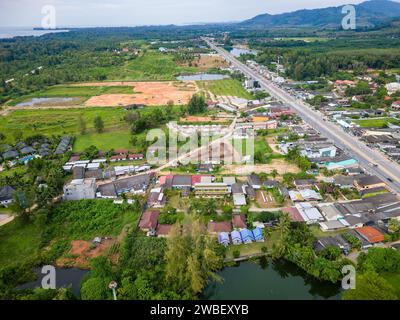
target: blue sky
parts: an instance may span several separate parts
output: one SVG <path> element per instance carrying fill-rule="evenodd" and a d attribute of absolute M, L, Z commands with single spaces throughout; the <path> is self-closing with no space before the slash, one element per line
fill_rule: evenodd
<path fill-rule="evenodd" d="M 173 24 L 179 24 L 199 22 L 219 22 L 243 20 L 262 13 L 279 13 L 308 8 L 314 8 L 347 4 L 354 4 L 362 2 L 362 0 L 0 0 L 0 26 L 40 26 L 42 18 L 41 10 L 44 5 L 55 5 L 57 26 L 119 26 Z"/>

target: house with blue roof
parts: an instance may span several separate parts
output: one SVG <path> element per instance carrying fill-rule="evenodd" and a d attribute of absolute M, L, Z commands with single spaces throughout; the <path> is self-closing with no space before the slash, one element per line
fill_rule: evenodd
<path fill-rule="evenodd" d="M 243 243 L 246 244 L 252 243 L 254 241 L 254 237 L 252 232 L 250 230 L 246 229 L 242 229 L 240 232 L 241 238 Z"/>
<path fill-rule="evenodd" d="M 219 243 L 225 246 L 225 247 L 229 246 L 230 243 L 229 234 L 225 232 L 221 232 L 220 234 L 219 232 L 218 239 Z"/>
<path fill-rule="evenodd" d="M 264 242 L 263 230 L 260 228 L 256 228 L 252 231 L 255 241 L 260 242 Z"/>
<path fill-rule="evenodd" d="M 238 245 L 242 244 L 242 241 L 240 232 L 235 230 L 236 231 L 232 231 L 231 234 L 232 244 L 234 245 Z"/>

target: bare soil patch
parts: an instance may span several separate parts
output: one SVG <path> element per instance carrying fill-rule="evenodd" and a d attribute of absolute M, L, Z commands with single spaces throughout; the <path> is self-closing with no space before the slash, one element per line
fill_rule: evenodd
<path fill-rule="evenodd" d="M 282 175 L 289 172 L 296 173 L 300 172 L 299 168 L 295 165 L 287 163 L 284 159 L 273 159 L 270 164 L 254 165 L 228 165 L 224 167 L 222 174 L 248 175 L 252 173 L 265 173 L 270 174 L 275 168 L 278 172 L 278 174 Z"/>
<path fill-rule="evenodd" d="M 97 257 L 107 254 L 110 248 L 113 244 L 117 243 L 117 239 L 108 239 L 102 241 L 102 243 L 97 245 L 93 245 L 91 241 L 75 240 L 71 242 L 71 248 L 68 253 L 68 257 L 64 257 L 57 260 L 56 264 L 60 267 L 71 267 L 90 268 L 90 260 Z"/>
<path fill-rule="evenodd" d="M 229 67 L 229 65 L 221 56 L 217 55 L 214 55 L 202 54 L 192 62 L 192 65 L 197 66 L 202 71 L 207 71 L 211 68 L 224 68 Z"/>
<path fill-rule="evenodd" d="M 141 104 L 153 106 L 164 105 L 171 101 L 176 105 L 186 105 L 194 93 L 199 90 L 194 82 L 183 83 L 179 82 L 100 82 L 98 83 L 94 83 L 80 84 L 80 86 L 133 86 L 133 94 L 106 94 L 92 97 L 85 102 L 85 106 L 125 106 L 133 104 Z"/>

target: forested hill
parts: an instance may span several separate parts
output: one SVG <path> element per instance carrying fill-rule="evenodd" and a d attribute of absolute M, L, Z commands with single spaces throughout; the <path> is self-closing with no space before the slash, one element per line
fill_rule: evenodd
<path fill-rule="evenodd" d="M 258 28 L 273 27 L 318 27 L 335 28 L 339 27 L 344 16 L 342 12 L 343 5 L 339 7 L 333 7 L 309 10 L 301 10 L 293 12 L 274 15 L 266 14 L 259 15 L 249 20 L 244 21 L 239 25 L 242 27 Z M 366 27 L 375 27 L 396 17 L 400 17 L 400 3 L 387 0 L 370 0 L 355 6 L 356 10 L 357 24 L 357 28 Z"/>

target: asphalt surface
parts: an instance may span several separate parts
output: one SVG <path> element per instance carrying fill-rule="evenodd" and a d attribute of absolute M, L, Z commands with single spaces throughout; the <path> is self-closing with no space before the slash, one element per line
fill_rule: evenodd
<path fill-rule="evenodd" d="M 302 101 L 296 99 L 270 81 L 239 61 L 233 56 L 225 50 L 214 45 L 211 41 L 204 39 L 212 49 L 216 51 L 229 62 L 246 75 L 258 81 L 263 89 L 270 93 L 270 95 L 285 103 L 294 109 L 303 120 L 324 136 L 330 139 L 350 156 L 358 160 L 360 165 L 368 172 L 381 178 L 390 188 L 394 193 L 400 193 L 400 166 L 395 162 L 389 159 L 379 151 L 369 147 L 355 137 L 347 133 L 340 127 L 330 122 L 326 121 L 321 113 L 313 110 Z"/>

